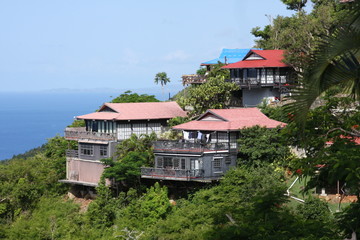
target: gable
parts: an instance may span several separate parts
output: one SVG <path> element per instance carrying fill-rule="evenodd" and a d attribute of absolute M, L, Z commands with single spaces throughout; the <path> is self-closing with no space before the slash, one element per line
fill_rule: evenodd
<path fill-rule="evenodd" d="M 107 106 L 103 106 L 99 111 L 100 112 L 117 112 L 111 108 Z"/>
<path fill-rule="evenodd" d="M 253 52 L 251 52 L 248 56 L 243 59 L 246 60 L 263 60 L 266 59 L 257 54 Z"/>
<path fill-rule="evenodd" d="M 223 121 L 223 120 L 216 116 L 214 115 L 210 114 L 206 116 L 205 116 L 201 119 L 198 121 Z"/>

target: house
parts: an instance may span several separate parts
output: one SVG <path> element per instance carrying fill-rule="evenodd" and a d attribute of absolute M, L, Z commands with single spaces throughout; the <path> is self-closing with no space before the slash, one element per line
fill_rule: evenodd
<path fill-rule="evenodd" d="M 240 90 L 237 97 L 241 100 L 241 106 L 249 107 L 258 105 L 265 99 L 271 102 L 271 101 L 280 100 L 284 96 L 289 93 L 291 85 L 293 85 L 294 81 L 292 75 L 293 72 L 291 67 L 283 62 L 284 58 L 284 50 L 255 50 L 251 49 L 242 60 L 235 63 L 229 64 L 221 68 L 230 69 L 230 79 L 226 80 L 240 85 Z"/>
<path fill-rule="evenodd" d="M 229 64 L 237 62 L 242 60 L 247 53 L 248 53 L 250 49 L 223 49 L 219 57 L 202 63 L 201 62 L 201 66 L 206 67 L 206 71 L 210 71 L 212 66 L 218 64 L 219 62 L 225 64 Z M 194 84 L 200 84 L 205 82 L 206 80 L 206 76 L 202 76 L 197 74 L 189 74 L 187 75 L 183 75 L 182 78 L 183 85 Z"/>
<path fill-rule="evenodd" d="M 115 146 L 120 142 L 128 138 L 133 134 L 149 134 L 153 132 L 159 135 L 167 129 L 167 120 L 178 116 L 185 117 L 187 113 L 182 110 L 176 102 L 147 102 L 143 103 L 106 103 L 96 112 L 76 117 L 85 121 L 86 127 L 76 128 L 66 128 L 64 137 L 68 140 L 75 140 L 78 144 L 78 150 L 68 150 L 66 153 L 67 162 L 66 179 L 60 181 L 62 182 L 86 186 L 97 186 L 105 166 L 101 163 L 100 159 L 113 157 L 115 150 Z"/>
<path fill-rule="evenodd" d="M 218 180 L 222 175 L 232 167 L 236 166 L 237 152 L 237 140 L 240 136 L 239 129 L 258 125 L 269 128 L 283 127 L 287 124 L 270 119 L 266 116 L 257 108 L 240 108 L 236 109 L 212 109 L 208 110 L 196 120 L 181 124 L 173 127 L 173 129 L 182 131 L 184 138 L 179 141 L 158 141 L 154 143 L 155 164 L 153 168 L 141 168 L 141 178 L 184 181 L 191 181 L 210 182 L 214 180 Z"/>

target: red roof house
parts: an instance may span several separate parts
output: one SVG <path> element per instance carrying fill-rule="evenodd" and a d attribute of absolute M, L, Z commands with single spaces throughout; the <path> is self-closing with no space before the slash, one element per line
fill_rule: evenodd
<path fill-rule="evenodd" d="M 180 106 L 175 102 L 144 102 L 140 103 L 106 103 L 102 106 L 98 112 L 96 112 L 76 117 L 78 119 L 82 119 L 87 120 L 91 119 L 102 120 L 113 120 L 117 121 L 126 120 L 138 120 L 161 119 L 170 119 L 179 116 L 184 117 L 186 116 L 186 112 L 180 108 Z"/>
<path fill-rule="evenodd" d="M 190 131 L 195 131 L 193 130 L 202 131 L 237 131 L 243 128 L 252 127 L 258 125 L 262 127 L 270 128 L 283 127 L 287 124 L 269 118 L 265 115 L 257 108 L 239 108 L 237 109 L 212 109 L 208 110 L 201 116 L 197 120 L 175 126 L 172 128 L 175 129 Z"/>

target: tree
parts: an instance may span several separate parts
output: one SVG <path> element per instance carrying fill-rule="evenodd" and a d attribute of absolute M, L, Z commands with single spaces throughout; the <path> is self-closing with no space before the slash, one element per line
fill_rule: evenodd
<path fill-rule="evenodd" d="M 195 116 L 201 114 L 208 109 L 216 109 L 227 108 L 230 104 L 231 92 L 240 89 L 235 83 L 225 82 L 223 77 L 219 76 L 217 77 L 211 77 L 204 83 L 200 85 L 196 86 L 191 86 L 188 90 L 186 96 L 181 97 L 178 101 L 179 105 L 184 106 L 192 106 L 193 110 L 188 115 Z"/>
<path fill-rule="evenodd" d="M 307 0 L 281 0 L 283 3 L 287 5 L 287 9 L 294 10 L 299 12 L 303 10 L 301 9 L 306 6 Z"/>
<path fill-rule="evenodd" d="M 155 77 L 154 81 L 157 85 L 158 84 L 160 83 L 162 87 L 166 85 L 166 84 L 170 82 L 170 78 L 168 77 L 167 76 L 166 72 L 160 72 L 156 74 Z"/>
<path fill-rule="evenodd" d="M 303 84 L 294 91 L 294 95 L 295 102 L 289 105 L 290 109 L 294 111 L 297 122 L 303 122 L 311 106 L 316 99 L 325 92 L 335 87 L 341 87 L 343 93 L 348 94 L 355 99 L 360 100 L 360 77 L 359 73 L 360 65 L 359 61 L 360 57 L 360 8 L 359 3 L 355 3 L 353 10 L 349 15 L 351 16 L 344 25 L 340 25 L 332 35 L 323 39 L 311 57 L 311 62 L 310 66 L 305 73 Z M 354 132 L 354 134 L 360 136 L 360 134 Z"/>
<path fill-rule="evenodd" d="M 152 95 L 142 94 L 140 95 L 136 93 L 132 93 L 132 91 L 128 90 L 118 96 L 111 101 L 113 103 L 122 103 L 141 102 L 159 102 L 159 100 L 154 97 L 156 96 Z"/>
<path fill-rule="evenodd" d="M 291 155 L 289 148 L 287 145 L 287 140 L 279 133 L 280 129 L 279 128 L 273 129 L 268 129 L 260 126 L 256 126 L 251 128 L 245 128 L 240 130 L 240 137 L 238 141 L 239 145 L 238 154 L 239 159 L 238 160 L 240 165 L 246 163 L 251 165 L 257 162 L 257 161 L 271 163 L 275 163 L 279 166 L 283 166 L 287 164 L 285 162 Z"/>
<path fill-rule="evenodd" d="M 285 62 L 294 68 L 298 75 L 298 77 L 302 77 L 303 70 L 306 69 L 309 63 L 311 54 L 316 47 L 318 41 L 331 34 L 347 12 L 345 7 L 332 0 L 314 0 L 315 4 L 312 12 L 308 14 L 303 11 L 300 11 L 290 17 L 278 16 L 274 18 L 271 24 L 266 26 L 262 31 L 259 27 L 253 28 L 252 33 L 255 36 L 261 38 L 256 40 L 256 47 L 266 49 L 282 49 L 286 50 L 285 55 Z M 298 9 L 307 1 L 297 0 L 284 0 L 283 2 L 294 9 Z"/>

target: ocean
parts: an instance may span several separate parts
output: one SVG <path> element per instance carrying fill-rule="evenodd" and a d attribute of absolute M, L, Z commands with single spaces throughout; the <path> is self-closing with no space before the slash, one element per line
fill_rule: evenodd
<path fill-rule="evenodd" d="M 115 97 L 122 93 L 117 94 L 106 92 L 102 93 L 82 92 L 38 92 L 36 93 L 0 93 L 0 160 L 9 159 L 15 155 L 23 153 L 34 148 L 38 147 L 47 142 L 47 139 L 51 138 L 57 135 L 63 136 L 64 129 L 73 122 L 75 116 L 81 115 L 93 112 L 99 108 L 104 102 L 108 102 Z M 155 96 L 160 100 L 162 96 Z"/>

